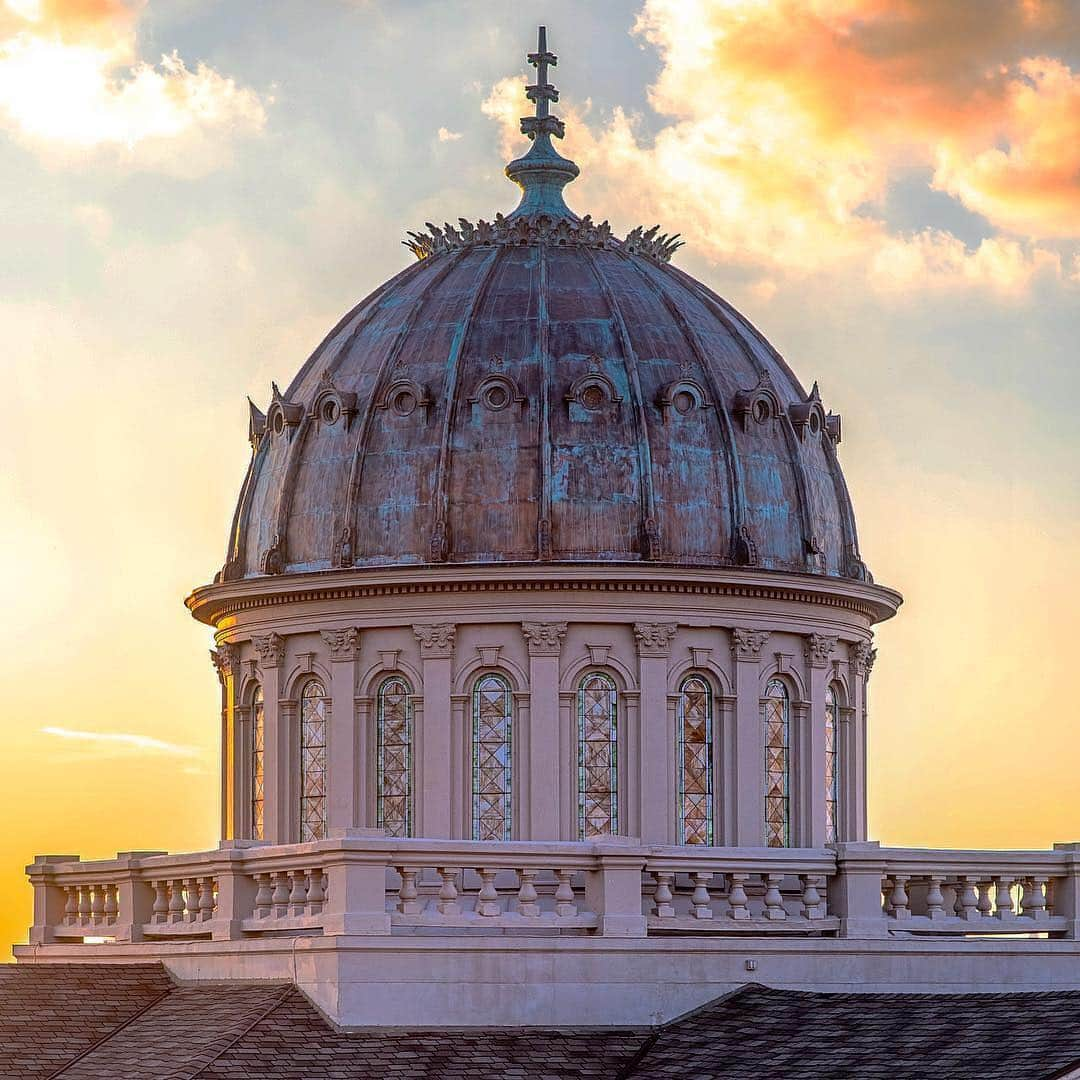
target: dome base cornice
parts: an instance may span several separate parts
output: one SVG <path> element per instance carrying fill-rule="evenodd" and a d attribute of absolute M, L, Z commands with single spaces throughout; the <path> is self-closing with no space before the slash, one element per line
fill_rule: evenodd
<path fill-rule="evenodd" d="M 410 594 L 534 591 L 676 593 L 737 597 L 818 605 L 855 611 L 875 625 L 894 616 L 902 602 L 902 595 L 888 587 L 849 580 L 778 572 L 672 567 L 658 565 L 569 563 L 479 565 L 394 568 L 381 567 L 265 576 L 204 586 L 194 590 L 184 601 L 195 618 L 215 628 L 241 612 L 289 604 L 319 603 Z"/>

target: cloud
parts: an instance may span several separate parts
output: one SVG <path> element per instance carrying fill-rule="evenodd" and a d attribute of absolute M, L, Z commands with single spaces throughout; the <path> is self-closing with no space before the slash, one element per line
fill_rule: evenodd
<path fill-rule="evenodd" d="M 458 141 L 463 137 L 463 133 L 452 131 L 444 127 L 440 127 L 437 133 L 437 137 L 440 142 Z"/>
<path fill-rule="evenodd" d="M 109 0 L 6 0 L 0 15 L 0 124 L 45 155 L 65 163 L 85 160 L 88 153 L 105 153 L 134 166 L 197 176 L 227 161 L 230 136 L 261 131 L 266 119 L 264 101 L 258 94 L 200 62 L 190 69 L 176 51 L 163 55 L 155 65 L 136 57 L 138 12 L 142 7 Z"/>
<path fill-rule="evenodd" d="M 567 151 L 582 167 L 582 177 L 567 194 L 573 205 L 600 207 L 624 224 L 660 221 L 665 229 L 680 231 L 710 260 L 751 270 L 765 281 L 846 266 L 884 288 L 976 286 L 1014 293 L 1045 273 L 1065 278 L 1054 242 L 1080 240 L 1080 78 L 1060 56 L 1067 45 L 1080 45 L 1080 8 L 1067 0 L 946 4 L 930 0 L 646 0 L 633 31 L 657 50 L 662 66 L 648 98 L 655 117 L 647 119 L 617 108 L 601 121 L 592 120 L 588 103 L 563 102 Z M 949 214 L 903 230 L 889 222 L 897 183 L 918 168 L 931 188 L 956 200 L 953 217 L 980 214 L 989 238 L 967 245 L 950 229 Z M 507 151 L 520 151 L 518 120 L 524 103 L 520 77 L 496 83 L 482 108 L 499 122 Z"/>
<path fill-rule="evenodd" d="M 42 733 L 84 746 L 88 749 L 110 753 L 133 751 L 144 754 L 163 754 L 172 756 L 191 757 L 200 756 L 201 752 L 198 747 L 172 743 L 149 736 L 135 733 L 104 732 L 75 730 L 57 726 L 46 726 L 41 729 Z"/>

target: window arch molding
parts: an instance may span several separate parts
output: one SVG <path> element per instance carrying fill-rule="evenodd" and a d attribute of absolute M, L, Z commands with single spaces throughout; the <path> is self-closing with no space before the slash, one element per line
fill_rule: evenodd
<path fill-rule="evenodd" d="M 459 694 L 470 694 L 477 680 L 487 674 L 502 676 L 509 682 L 512 693 L 517 694 L 525 692 L 529 685 L 528 673 L 517 663 L 512 658 L 503 656 L 500 649 L 497 664 L 486 663 L 479 652 L 461 665 L 454 679 L 452 692 Z"/>
<path fill-rule="evenodd" d="M 322 684 L 329 699 L 329 689 L 332 685 L 331 672 L 315 659 L 310 663 L 298 664 L 291 668 L 286 676 L 281 679 L 282 699 L 288 703 L 298 704 L 301 699 L 304 688 L 309 681 L 316 680 Z"/>
<path fill-rule="evenodd" d="M 470 765 L 468 781 L 469 835 L 473 840 L 511 840 L 514 836 L 519 815 L 516 787 L 517 767 L 517 690 L 507 671 L 502 668 L 481 665 L 466 682 L 468 689 L 468 760 Z"/>
<path fill-rule="evenodd" d="M 693 658 L 687 658 L 671 666 L 668 673 L 668 694 L 673 695 L 679 692 L 682 683 L 688 675 L 696 673 L 706 678 L 715 697 L 733 697 L 735 692 L 728 673 L 710 657 L 705 663 L 695 664 Z"/>
<path fill-rule="evenodd" d="M 609 650 L 603 663 L 594 662 L 589 655 L 581 655 L 570 661 L 560 675 L 560 692 L 567 693 L 576 692 L 583 674 L 594 671 L 607 674 L 613 679 L 620 694 L 637 692 L 638 688 L 636 673 L 615 654 L 614 649 Z"/>

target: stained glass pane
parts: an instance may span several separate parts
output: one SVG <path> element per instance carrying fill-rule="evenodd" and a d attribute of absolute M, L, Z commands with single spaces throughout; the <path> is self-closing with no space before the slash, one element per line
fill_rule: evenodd
<path fill-rule="evenodd" d="M 472 792 L 472 837 L 478 840 L 510 840 L 512 824 L 512 691 L 506 680 L 499 675 L 485 675 L 478 680 L 473 689 Z"/>
<path fill-rule="evenodd" d="M 578 762 L 579 772 L 578 791 L 579 839 L 618 833 L 617 770 L 617 689 L 611 677 L 600 673 L 592 673 L 583 677 L 578 690 Z"/>
<path fill-rule="evenodd" d="M 766 843 L 768 847 L 787 847 L 791 845 L 790 797 L 791 758 L 790 753 L 790 698 L 785 684 L 778 679 L 771 679 L 767 685 L 761 708 L 764 733 L 765 765 L 765 821 Z"/>
<path fill-rule="evenodd" d="M 305 684 L 301 698 L 300 749 L 300 840 L 305 841 L 323 839 L 326 835 L 326 736 L 327 704 L 325 691 L 321 682 L 314 678 Z"/>
<path fill-rule="evenodd" d="M 831 685 L 826 690 L 825 723 L 824 739 L 825 743 L 826 839 L 826 843 L 835 843 L 838 838 L 838 804 L 840 759 L 839 755 L 837 695 Z"/>
<path fill-rule="evenodd" d="M 378 744 L 377 767 L 377 822 L 392 837 L 409 837 L 412 833 L 412 697 L 410 685 L 401 676 L 393 676 L 382 683 L 377 696 L 377 740 Z"/>
<path fill-rule="evenodd" d="M 680 831 L 683 843 L 712 845 L 714 841 L 713 745 L 711 688 L 702 676 L 692 675 L 683 680 L 677 704 Z"/>
<path fill-rule="evenodd" d="M 258 686 L 255 690 L 252 701 L 251 756 L 251 838 L 258 840 L 264 839 L 264 761 L 265 739 L 264 702 L 262 687 Z"/>

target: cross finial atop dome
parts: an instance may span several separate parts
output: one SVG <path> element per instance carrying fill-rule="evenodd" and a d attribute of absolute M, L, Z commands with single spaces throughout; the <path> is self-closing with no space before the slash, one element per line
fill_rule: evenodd
<path fill-rule="evenodd" d="M 526 87 L 527 98 L 535 104 L 535 115 L 521 118 L 521 131 L 534 142 L 529 152 L 506 167 L 505 174 L 522 188 L 522 199 L 510 218 L 537 213 L 576 219 L 563 200 L 562 188 L 579 175 L 578 165 L 558 154 L 551 142 L 551 135 L 562 139 L 566 127 L 560 118 L 550 114 L 549 103 L 559 101 L 558 89 L 548 81 L 548 68 L 557 65 L 557 57 L 547 49 L 546 27 L 539 26 L 537 52 L 528 54 L 528 60 L 537 70 L 537 82 Z"/>

